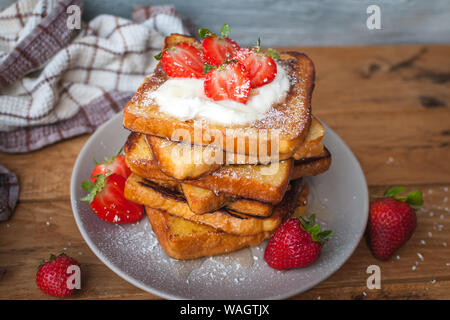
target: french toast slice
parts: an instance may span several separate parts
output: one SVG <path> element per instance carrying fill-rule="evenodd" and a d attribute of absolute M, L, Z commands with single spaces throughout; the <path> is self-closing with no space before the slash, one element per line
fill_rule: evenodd
<path fill-rule="evenodd" d="M 224 152 L 215 148 L 192 145 L 193 146 L 182 143 L 174 142 L 163 138 L 147 135 L 145 138 L 152 152 L 152 157 L 162 172 L 178 180 L 183 180 L 189 178 L 194 179 L 206 174 L 210 173 L 222 167 L 224 162 L 223 156 Z M 220 156 L 220 159 L 215 158 Z"/>
<path fill-rule="evenodd" d="M 210 146 L 205 146 L 189 145 L 182 143 L 171 141 L 160 137 L 147 135 L 146 140 L 149 145 L 152 152 L 153 158 L 160 169 L 166 174 L 178 180 L 188 179 L 194 179 L 217 170 L 225 164 L 251 164 L 268 163 L 272 160 L 285 160 L 292 157 L 299 160 L 304 158 L 318 156 L 323 152 L 323 139 L 325 131 L 322 125 L 317 119 L 313 117 L 309 131 L 304 141 L 294 152 L 287 154 L 281 154 L 276 159 L 269 157 L 257 157 L 246 155 L 240 155 L 228 152 L 224 152 Z"/>
<path fill-rule="evenodd" d="M 233 198 L 233 196 L 221 193 L 216 195 L 215 193 L 210 190 L 187 184 L 182 183 L 181 186 L 184 195 L 190 208 L 194 213 L 199 214 L 207 213 L 219 210 L 221 208 L 226 206 Z"/>
<path fill-rule="evenodd" d="M 146 212 L 159 243 L 165 252 L 171 257 L 177 259 L 191 259 L 228 253 L 234 251 L 250 246 L 255 246 L 259 244 L 270 236 L 271 232 L 263 232 L 258 234 L 245 236 L 239 236 L 227 233 L 213 228 L 209 226 L 197 223 L 178 217 L 173 216 L 163 211 L 146 206 Z M 308 187 L 305 185 L 301 192 L 294 213 L 295 216 L 303 215 L 307 206 Z"/>
<path fill-rule="evenodd" d="M 187 184 L 182 183 L 181 186 L 185 197 L 191 210 L 197 214 L 201 214 L 219 210 L 224 207 L 234 212 L 254 216 L 263 217 L 267 217 L 271 215 L 273 209 L 273 205 L 255 200 L 249 199 L 237 198 L 230 195 L 221 193 L 216 195 L 213 191 Z"/>
<path fill-rule="evenodd" d="M 195 119 L 183 121 L 159 111 L 159 107 L 148 94 L 155 91 L 169 78 L 165 73 L 159 62 L 152 75 L 146 78 L 124 109 L 124 127 L 132 131 L 157 136 L 171 140 L 181 140 L 178 135 L 181 129 L 189 138 L 189 142 L 197 141 L 200 135 L 201 142 L 194 144 L 211 145 L 235 153 L 256 155 L 264 153 L 274 148 L 278 154 L 292 153 L 304 139 L 311 123 L 311 97 L 314 86 L 315 71 L 313 63 L 306 55 L 296 52 L 281 53 L 277 63 L 288 72 L 290 82 L 290 88 L 285 98 L 281 101 L 272 105 L 262 118 L 244 125 L 230 125 L 226 126 L 208 122 L 203 119 Z M 163 49 L 169 48 L 180 42 L 186 42 L 200 47 L 200 42 L 192 37 L 176 34 L 172 34 L 165 39 Z M 273 139 L 275 134 L 278 139 L 277 144 Z M 243 146 L 239 145 L 242 140 Z"/>
<path fill-rule="evenodd" d="M 317 118 L 313 117 L 310 128 L 306 137 L 304 141 L 295 151 L 292 157 L 296 160 L 300 160 L 300 159 L 316 157 L 321 155 L 324 149 L 323 140 L 325 133 L 325 129 L 321 123 Z"/>
<path fill-rule="evenodd" d="M 328 170 L 331 165 L 332 158 L 331 154 L 327 148 L 324 148 L 323 152 L 319 156 L 297 160 L 295 160 L 291 176 L 291 179 L 298 179 L 302 177 L 311 176 L 317 175 L 323 173 Z"/>
<path fill-rule="evenodd" d="M 295 208 L 300 193 L 304 185 L 301 179 L 293 182 L 290 189 L 286 194 L 281 202 L 275 207 L 271 216 L 266 218 L 237 215 L 228 210 L 222 209 L 211 213 L 199 214 L 194 213 L 189 207 L 186 200 L 182 194 L 158 185 L 135 174 L 131 174 L 127 179 L 124 192 L 125 198 L 133 202 L 164 211 L 172 215 L 177 216 L 198 223 L 204 224 L 231 234 L 240 235 L 253 235 L 262 232 L 270 232 L 276 229 L 286 217 L 291 215 Z"/>
<path fill-rule="evenodd" d="M 145 206 L 146 213 L 159 243 L 168 256 L 177 259 L 185 260 L 217 255 L 232 252 L 250 246 L 256 246 L 270 236 L 270 232 L 263 232 L 254 235 L 240 236 L 226 233 L 208 226 L 190 221 L 179 217 L 173 216 L 164 211 Z"/>
<path fill-rule="evenodd" d="M 225 166 L 207 175 L 203 175 L 197 179 L 186 179 L 181 182 L 211 190 L 217 194 L 222 193 L 230 194 L 234 196 L 275 204 L 281 201 L 289 183 L 289 179 L 293 163 L 293 159 L 288 159 L 275 164 L 261 165 L 233 165 Z M 133 172 L 145 178 L 154 179 L 176 180 L 161 171 L 153 159 L 152 153 L 143 135 L 135 133 L 131 133 L 124 146 L 125 158 L 127 164 Z"/>

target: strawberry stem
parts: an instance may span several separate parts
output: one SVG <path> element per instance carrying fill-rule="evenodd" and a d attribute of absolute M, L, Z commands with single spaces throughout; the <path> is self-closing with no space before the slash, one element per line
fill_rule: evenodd
<path fill-rule="evenodd" d="M 97 178 L 93 184 L 92 181 L 88 180 L 82 182 L 81 187 L 82 187 L 84 191 L 89 192 L 86 196 L 81 198 L 80 200 L 85 202 L 92 203 L 96 194 L 102 191 L 105 185 L 106 178 L 112 174 L 112 170 L 107 170 L 109 171 L 105 174 L 97 174 L 92 177 Z"/>
<path fill-rule="evenodd" d="M 414 190 L 410 192 L 405 196 L 406 195 L 399 195 L 405 191 L 405 187 L 399 186 L 396 187 L 393 187 L 387 190 L 384 194 L 385 197 L 389 197 L 397 200 L 402 202 L 406 202 L 412 206 L 416 209 L 421 206 L 423 205 L 423 198 L 422 194 L 420 190 Z"/>
<path fill-rule="evenodd" d="M 314 241 L 316 242 L 320 242 L 322 246 L 332 237 L 334 236 L 334 235 L 331 230 L 322 230 L 321 232 L 321 228 L 320 224 L 316 224 L 315 219 L 315 214 L 313 214 L 306 218 L 301 216 L 299 219 L 300 220 L 302 229 L 309 233 Z"/>

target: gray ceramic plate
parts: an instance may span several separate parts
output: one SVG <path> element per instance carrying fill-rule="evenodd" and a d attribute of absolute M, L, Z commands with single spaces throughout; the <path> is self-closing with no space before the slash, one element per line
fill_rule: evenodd
<path fill-rule="evenodd" d="M 368 212 L 368 192 L 364 175 L 358 162 L 348 147 L 331 129 L 327 128 L 325 143 L 333 157 L 332 166 L 327 173 L 307 179 L 310 187 L 309 212 L 316 213 L 319 219 L 337 235 L 326 244 L 319 260 L 310 267 L 282 272 L 269 268 L 263 260 L 263 255 L 266 242 L 256 247 L 221 256 L 189 261 L 179 261 L 169 258 L 158 244 L 147 218 L 133 225 L 116 225 L 102 221 L 92 212 L 87 204 L 78 200 L 85 194 L 80 186 L 82 181 L 88 178 L 94 166 L 92 159 L 93 152 L 99 160 L 118 151 L 126 140 L 128 133 L 122 126 L 122 115 L 118 114 L 98 129 L 90 138 L 80 153 L 74 166 L 71 183 L 71 202 L 76 221 L 82 235 L 93 252 L 110 268 L 120 276 L 141 289 L 165 298 L 210 299 L 272 299 L 285 298 L 312 288 L 338 270 L 353 252 L 362 237 L 366 224 Z"/>

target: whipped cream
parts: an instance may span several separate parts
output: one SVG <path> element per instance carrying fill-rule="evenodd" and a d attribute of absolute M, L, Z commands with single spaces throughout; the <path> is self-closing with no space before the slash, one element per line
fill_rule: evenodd
<path fill-rule="evenodd" d="M 236 124 L 244 124 L 261 119 L 273 104 L 285 98 L 290 86 L 290 82 L 287 72 L 277 63 L 277 74 L 273 81 L 268 84 L 250 91 L 250 95 L 246 104 L 231 100 L 225 100 L 215 101 L 207 97 L 204 92 L 203 79 L 181 78 L 171 78 L 163 83 L 157 90 L 147 94 L 148 98 L 154 100 L 159 107 L 159 110 L 182 121 L 196 119 L 204 119 L 216 123 L 225 125 Z"/>

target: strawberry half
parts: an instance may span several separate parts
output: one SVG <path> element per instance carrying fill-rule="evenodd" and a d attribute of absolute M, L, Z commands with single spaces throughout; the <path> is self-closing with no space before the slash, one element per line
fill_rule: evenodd
<path fill-rule="evenodd" d="M 320 255 L 322 247 L 333 235 L 330 230 L 320 231 L 320 225 L 315 223 L 315 215 L 311 215 L 308 220 L 302 217 L 298 218 L 291 218 L 285 221 L 275 232 L 270 239 L 266 247 L 264 255 L 265 260 L 270 267 L 279 270 L 283 270 L 304 267 L 310 265 L 317 260 Z"/>
<path fill-rule="evenodd" d="M 393 254 L 398 249 L 406 243 L 412 237 L 417 225 L 417 217 L 414 209 L 422 205 L 423 203 L 421 192 L 417 190 L 411 191 L 408 195 L 404 196 L 399 195 L 406 189 L 403 187 L 395 187 L 386 191 L 383 198 L 376 199 L 372 200 L 370 204 L 368 225 L 367 232 L 368 242 L 373 253 L 379 260 L 388 260 Z"/>
<path fill-rule="evenodd" d="M 97 162 L 94 155 L 94 161 L 96 165 L 91 175 L 91 180 L 93 184 L 98 179 L 94 177 L 99 174 L 106 174 L 110 172 L 118 174 L 126 178 L 131 174 L 131 171 L 126 164 L 124 155 L 120 155 L 122 148 L 117 154 L 110 158 L 105 157 L 103 162 Z"/>
<path fill-rule="evenodd" d="M 248 73 L 243 65 L 237 62 L 227 62 L 216 68 L 215 68 L 207 72 L 204 84 L 204 91 L 206 96 L 215 100 L 221 100 L 230 99 L 244 104 L 247 102 L 251 87 L 250 84 L 250 79 Z"/>
<path fill-rule="evenodd" d="M 200 37 L 204 39 L 202 43 L 202 50 L 205 61 L 209 64 L 215 66 L 220 66 L 224 62 L 231 59 L 236 53 L 240 48 L 238 44 L 233 40 L 228 37 L 230 30 L 228 25 L 224 24 L 221 29 L 221 36 L 219 37 L 215 34 L 211 33 L 208 29 L 203 28 L 198 31 Z"/>
<path fill-rule="evenodd" d="M 203 70 L 204 66 L 200 50 L 193 46 L 185 42 L 180 42 L 175 46 L 165 50 L 160 54 L 154 57 L 157 59 L 161 59 L 161 64 L 167 75 L 171 77 L 192 78 L 204 78 Z"/>
<path fill-rule="evenodd" d="M 271 49 L 270 48 L 266 54 L 260 52 L 260 40 L 258 40 L 257 45 L 252 48 L 243 48 L 238 51 L 233 58 L 239 62 L 244 65 L 248 72 L 251 80 L 251 87 L 254 88 L 260 87 L 269 83 L 273 81 L 277 73 L 277 66 L 274 59 L 280 58 L 277 52 Z"/>
<path fill-rule="evenodd" d="M 120 223 L 133 223 L 139 221 L 143 215 L 143 206 L 134 203 L 128 200 L 124 196 L 124 191 L 126 179 L 124 177 L 114 173 L 109 173 L 105 175 L 101 174 L 94 176 L 97 179 L 94 184 L 89 180 L 82 182 L 82 188 L 90 194 L 80 200 L 89 202 L 91 208 L 98 217 L 107 222 Z"/>

